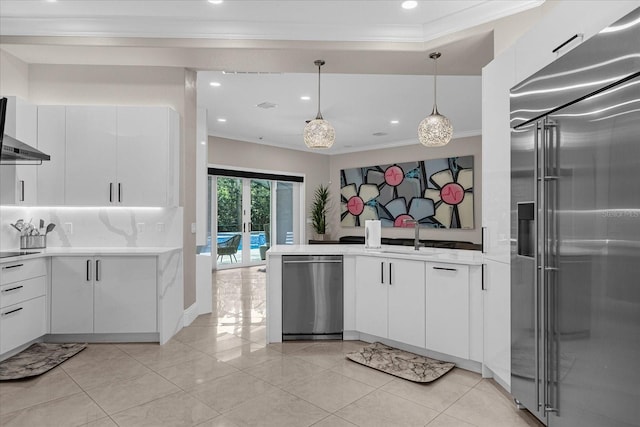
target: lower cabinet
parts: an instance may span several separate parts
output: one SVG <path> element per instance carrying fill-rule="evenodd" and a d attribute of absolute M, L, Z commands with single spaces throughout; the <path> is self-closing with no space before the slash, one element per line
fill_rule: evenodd
<path fill-rule="evenodd" d="M 409 261 L 390 258 L 364 256 L 356 258 L 356 329 L 361 332 L 421 347 L 425 347 L 425 308 L 424 289 L 425 278 L 424 261 Z"/>
<path fill-rule="evenodd" d="M 105 256 L 92 258 L 82 257 L 53 257 L 52 262 L 51 305 L 51 334 L 90 333 L 138 333 L 157 332 L 157 264 L 156 257 L 135 257 Z"/>
<path fill-rule="evenodd" d="M 0 278 L 0 354 L 6 353 L 42 336 L 47 333 L 46 303 L 47 269 L 46 261 L 42 259 L 35 259 L 2 264 Z"/>
<path fill-rule="evenodd" d="M 469 267 L 465 265 L 453 264 L 426 263 L 426 347 L 431 350 L 465 359 L 470 359 L 470 341 L 469 272 Z"/>

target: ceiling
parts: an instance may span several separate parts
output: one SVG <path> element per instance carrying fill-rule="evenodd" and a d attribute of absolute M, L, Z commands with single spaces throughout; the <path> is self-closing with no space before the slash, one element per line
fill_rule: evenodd
<path fill-rule="evenodd" d="M 56 1 L 0 0 L 0 47 L 28 63 L 177 66 L 198 69 L 198 103 L 209 110 L 209 135 L 304 150 L 302 131 L 306 120 L 314 118 L 317 111 L 317 69 L 312 62 L 316 59 L 327 60 L 322 72 L 321 108 L 323 116 L 336 128 L 336 142 L 329 154 L 416 143 L 416 126 L 431 110 L 433 99 L 433 64 L 427 54 L 435 49 L 444 53 L 438 65 L 438 107 L 454 124 L 454 137 L 480 134 L 481 117 L 481 70 L 493 57 L 492 21 L 538 6 L 543 1 L 420 1 L 414 10 L 400 8 L 401 1 L 303 0 L 274 1 L 225 0 L 220 4 L 212 4 L 205 0 L 151 1 L 60 0 Z M 274 108 L 263 109 L 256 106 L 264 102 L 275 104 Z M 210 81 L 219 81 L 220 87 L 209 86 Z M 301 95 L 311 96 L 309 101 L 301 101 Z"/>

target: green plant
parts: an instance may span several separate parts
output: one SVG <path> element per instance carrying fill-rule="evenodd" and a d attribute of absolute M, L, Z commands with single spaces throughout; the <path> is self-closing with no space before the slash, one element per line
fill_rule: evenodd
<path fill-rule="evenodd" d="M 327 186 L 320 184 L 315 192 L 313 203 L 311 209 L 311 213 L 312 227 L 317 234 L 326 234 L 326 215 L 328 210 L 329 198 L 329 191 Z"/>

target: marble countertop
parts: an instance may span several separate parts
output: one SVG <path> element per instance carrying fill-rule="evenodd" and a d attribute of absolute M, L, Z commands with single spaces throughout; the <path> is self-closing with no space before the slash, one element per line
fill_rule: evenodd
<path fill-rule="evenodd" d="M 445 249 L 429 247 L 422 247 L 417 251 L 412 247 L 405 246 L 383 245 L 379 248 L 366 248 L 361 244 L 325 244 L 321 245 L 276 245 L 271 247 L 267 252 L 267 256 L 274 255 L 328 255 L 332 254 L 337 255 L 360 255 L 381 256 L 389 258 L 439 262 L 472 265 L 481 265 L 483 262 L 483 257 L 481 252 L 477 251 L 450 249 Z"/>
<path fill-rule="evenodd" d="M 39 252 L 34 254 L 11 257 L 0 259 L 0 264 L 5 263 L 38 258 L 52 256 L 103 256 L 116 255 L 139 256 L 155 256 L 183 249 L 178 247 L 50 247 L 43 249 L 23 249 L 20 251 Z"/>

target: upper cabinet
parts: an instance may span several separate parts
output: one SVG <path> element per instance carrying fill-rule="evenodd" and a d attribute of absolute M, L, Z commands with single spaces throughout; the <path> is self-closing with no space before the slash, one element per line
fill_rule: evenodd
<path fill-rule="evenodd" d="M 65 205 L 65 183 L 66 161 L 65 155 L 66 127 L 66 106 L 38 106 L 38 121 L 37 125 L 39 149 L 51 156 L 51 160 L 37 167 L 37 195 L 38 204 L 42 206 Z"/>
<path fill-rule="evenodd" d="M 630 12 L 638 6 L 638 1 L 614 1 L 600 2 L 586 0 L 558 2 L 548 14 L 535 27 L 516 42 L 516 77 L 518 82 L 522 81 L 591 37 L 613 22 Z"/>
<path fill-rule="evenodd" d="M 15 205 L 35 205 L 37 201 L 37 165 L 4 165 L 0 166 L 1 183 L 0 204 Z M 37 149 L 37 106 L 31 104 L 23 99 L 11 95 L 7 99 L 7 107 L 4 133 L 33 147 Z"/>
<path fill-rule="evenodd" d="M 173 193 L 177 187 L 175 183 L 177 176 L 176 170 L 172 166 L 175 161 L 172 151 L 172 147 L 176 147 L 178 139 L 178 124 L 177 113 L 167 108 L 159 107 L 117 107 L 117 160 L 116 164 L 117 198 L 117 203 L 129 206 L 166 206 L 177 205 L 176 197 Z"/>
<path fill-rule="evenodd" d="M 169 207 L 178 205 L 178 183 L 179 117 L 176 112 L 166 107 L 58 106 L 45 106 L 39 108 L 38 121 L 38 135 L 52 154 L 51 166 L 38 171 L 40 205 L 103 206 L 130 206 L 137 207 L 152 206 Z"/>
<path fill-rule="evenodd" d="M 117 203 L 117 174 L 117 108 L 106 106 L 78 106 L 66 108 L 66 156 L 65 179 L 65 205 L 87 205 L 94 206 L 111 205 Z"/>

